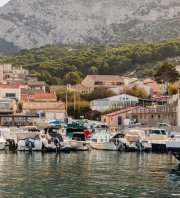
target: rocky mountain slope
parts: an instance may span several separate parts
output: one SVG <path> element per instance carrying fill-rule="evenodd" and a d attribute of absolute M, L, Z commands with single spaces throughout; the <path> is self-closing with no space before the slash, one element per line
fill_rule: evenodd
<path fill-rule="evenodd" d="M 166 38 L 174 38 L 180 36 L 180 0 L 12 0 L 0 9 L 0 53 L 5 54 L 12 53 L 20 49 L 38 47 L 47 44 L 59 43 L 71 45 L 72 44 L 108 44 L 144 42 L 148 42 L 156 40 L 160 40 Z"/>

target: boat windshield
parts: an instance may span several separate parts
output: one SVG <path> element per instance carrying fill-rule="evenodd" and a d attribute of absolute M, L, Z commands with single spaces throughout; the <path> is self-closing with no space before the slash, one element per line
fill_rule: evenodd
<path fill-rule="evenodd" d="M 161 130 L 161 133 L 164 135 L 166 135 L 166 130 Z"/>
<path fill-rule="evenodd" d="M 156 129 L 158 130 L 153 130 L 152 129 L 151 134 L 155 134 L 160 135 L 158 134 L 166 135 L 166 131 L 164 130 L 160 130 Z"/>

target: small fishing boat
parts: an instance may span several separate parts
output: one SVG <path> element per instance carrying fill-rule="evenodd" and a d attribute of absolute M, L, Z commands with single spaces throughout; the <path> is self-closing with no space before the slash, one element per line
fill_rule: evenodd
<path fill-rule="evenodd" d="M 90 142 L 87 137 L 87 134 L 84 132 L 74 132 L 72 136 L 72 138 L 67 139 L 67 142 L 69 142 L 71 149 L 72 150 L 83 151 L 87 151 L 90 147 Z"/>
<path fill-rule="evenodd" d="M 105 132 L 101 132 L 94 134 L 91 138 L 91 140 L 90 145 L 92 149 L 103 150 L 116 151 L 120 150 L 124 150 L 125 147 L 124 147 L 126 143 L 126 140 L 124 139 L 124 135 L 120 133 L 116 134 L 112 137 L 111 136 L 109 133 Z"/>

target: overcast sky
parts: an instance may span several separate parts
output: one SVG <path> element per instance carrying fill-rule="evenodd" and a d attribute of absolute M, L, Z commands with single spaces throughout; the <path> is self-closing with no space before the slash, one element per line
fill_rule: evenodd
<path fill-rule="evenodd" d="M 7 3 L 7 2 L 11 0 L 0 0 L 0 7 Z"/>

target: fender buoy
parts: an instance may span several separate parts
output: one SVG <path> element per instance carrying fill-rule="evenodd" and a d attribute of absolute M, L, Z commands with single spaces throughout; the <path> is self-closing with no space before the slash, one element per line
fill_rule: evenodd
<path fill-rule="evenodd" d="M 117 146 L 120 144 L 120 143 L 118 139 L 115 139 L 114 143 L 116 147 Z"/>

